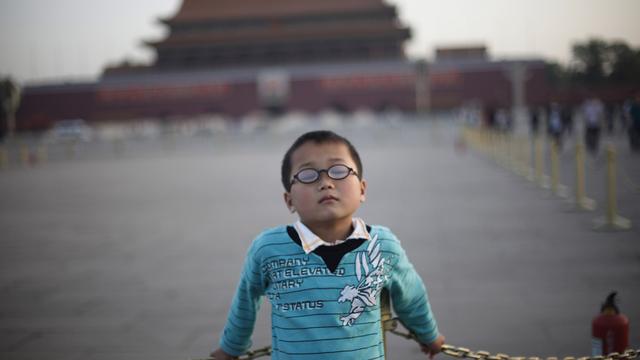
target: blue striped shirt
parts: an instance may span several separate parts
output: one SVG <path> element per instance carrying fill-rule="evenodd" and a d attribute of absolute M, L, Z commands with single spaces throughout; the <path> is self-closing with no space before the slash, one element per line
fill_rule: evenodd
<path fill-rule="evenodd" d="M 438 335 L 437 325 L 432 313 L 424 284 L 407 257 L 398 240 L 389 229 L 381 226 L 373 226 L 370 231 L 371 239 L 362 243 L 357 249 L 346 253 L 333 273 L 329 270 L 321 257 L 314 253 L 306 254 L 301 247 L 290 238 L 284 225 L 266 231 L 258 236 L 249 249 L 239 283 L 220 342 L 222 350 L 236 357 L 249 349 L 257 313 L 262 295 L 269 298 L 272 310 L 272 359 L 384 359 L 384 353 L 380 316 L 379 298 L 382 288 L 389 289 L 394 310 L 404 325 L 417 335 L 420 342 L 428 344 L 434 341 Z"/>

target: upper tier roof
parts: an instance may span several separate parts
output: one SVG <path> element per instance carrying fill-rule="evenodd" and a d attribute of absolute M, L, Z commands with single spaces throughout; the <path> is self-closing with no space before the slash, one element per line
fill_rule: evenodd
<path fill-rule="evenodd" d="M 198 22 L 212 20 L 229 20 L 243 18 L 254 18 L 287 17 L 299 15 L 309 16 L 309 15 L 367 11 L 389 8 L 390 6 L 379 0 L 183 0 L 181 8 L 173 18 L 162 20 L 168 23 Z"/>
<path fill-rule="evenodd" d="M 162 41 L 149 41 L 145 44 L 155 47 L 170 47 L 208 44 L 212 45 L 270 43 L 284 43 L 292 41 L 302 41 L 338 39 L 355 39 L 370 38 L 387 39 L 392 38 L 396 40 L 403 41 L 411 37 L 409 29 L 395 27 L 390 23 L 386 24 L 370 23 L 363 23 L 359 24 L 340 24 L 325 28 L 314 27 L 302 28 L 273 27 L 265 29 L 247 29 L 224 33 L 212 32 L 204 32 L 188 33 L 181 35 L 172 35 Z"/>

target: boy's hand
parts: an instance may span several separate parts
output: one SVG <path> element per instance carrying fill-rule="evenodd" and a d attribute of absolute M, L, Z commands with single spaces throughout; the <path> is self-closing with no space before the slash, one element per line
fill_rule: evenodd
<path fill-rule="evenodd" d="M 237 357 L 232 356 L 226 353 L 219 348 L 210 354 L 210 357 L 216 360 L 230 360 L 237 359 Z"/>
<path fill-rule="evenodd" d="M 441 352 L 441 348 L 443 344 L 444 346 L 445 341 L 445 337 L 441 335 L 439 335 L 433 342 L 427 345 L 423 344 L 420 344 L 421 349 L 425 354 L 429 355 L 429 359 L 433 359 L 433 358 L 437 353 Z"/>

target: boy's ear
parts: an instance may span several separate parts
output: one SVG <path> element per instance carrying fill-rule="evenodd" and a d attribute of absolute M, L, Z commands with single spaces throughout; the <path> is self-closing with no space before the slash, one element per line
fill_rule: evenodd
<path fill-rule="evenodd" d="M 293 206 L 291 197 L 289 192 L 285 192 L 283 195 L 285 203 L 290 212 L 293 213 L 296 211 L 294 206 Z"/>
<path fill-rule="evenodd" d="M 360 186 L 361 190 L 360 201 L 361 203 L 365 201 L 366 199 L 366 193 L 367 183 L 364 179 L 360 181 Z"/>

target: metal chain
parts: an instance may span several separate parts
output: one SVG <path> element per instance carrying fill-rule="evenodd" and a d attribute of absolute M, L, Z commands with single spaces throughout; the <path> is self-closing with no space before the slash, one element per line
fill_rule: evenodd
<path fill-rule="evenodd" d="M 487 360 L 541 360 L 544 358 L 536 357 L 514 357 L 501 353 L 492 356 L 489 352 L 483 351 L 479 351 L 475 352 L 468 349 L 449 345 L 443 345 L 442 350 L 443 353 L 449 356 L 462 359 Z M 637 358 L 640 354 L 640 349 L 636 350 L 634 349 L 630 349 L 621 354 L 615 352 L 605 356 L 583 357 L 564 357 L 563 360 L 629 360 Z M 558 360 L 558 357 L 547 357 L 546 360 Z"/>
<path fill-rule="evenodd" d="M 618 169 L 620 170 L 620 174 L 622 178 L 624 181 L 625 185 L 633 191 L 631 192 L 640 192 L 640 183 L 637 182 L 632 179 L 625 170 L 626 169 Z"/>
<path fill-rule="evenodd" d="M 486 351 L 471 351 L 470 349 L 444 344 L 441 349 L 442 353 L 451 357 L 461 359 L 484 360 L 545 360 L 545 358 L 535 357 L 524 357 L 520 356 L 514 357 L 501 353 L 494 355 Z M 389 332 L 409 340 L 418 341 L 415 335 L 409 331 L 405 332 L 398 330 L 398 325 L 402 322 L 397 318 L 393 318 L 391 312 L 391 306 L 388 291 L 383 290 L 380 298 L 381 322 L 383 333 Z M 612 353 L 605 356 L 583 357 L 564 357 L 563 360 L 632 360 L 640 357 L 640 349 L 630 349 L 621 354 L 617 353 Z M 248 352 L 234 359 L 240 360 L 250 360 L 265 356 L 270 356 L 272 352 L 271 346 L 269 346 Z M 561 358 L 555 357 L 547 357 L 546 360 L 558 360 Z M 215 360 L 215 358 L 208 358 L 199 360 Z"/>
<path fill-rule="evenodd" d="M 266 347 L 259 349 L 251 351 L 251 350 L 246 352 L 246 353 L 239 357 L 237 358 L 240 360 L 249 360 L 254 359 L 265 356 L 270 356 L 272 352 L 270 346 L 266 346 Z"/>
<path fill-rule="evenodd" d="M 543 360 L 543 358 L 537 357 L 525 357 L 519 356 L 515 357 L 501 353 L 494 355 L 485 351 L 472 351 L 469 349 L 445 344 L 442 347 L 442 353 L 455 358 L 479 360 Z M 563 360 L 631 360 L 640 356 L 640 349 L 630 349 L 621 354 L 617 353 L 612 353 L 606 356 L 584 357 L 564 357 Z M 407 332 L 402 332 L 397 330 L 398 320 L 394 319 L 388 320 L 389 324 L 385 324 L 385 329 L 390 332 L 410 340 L 416 340 L 415 334 Z M 558 360 L 558 357 L 547 357 L 546 360 Z"/>
<path fill-rule="evenodd" d="M 250 350 L 246 352 L 242 355 L 238 357 L 234 357 L 234 359 L 241 360 L 250 360 L 255 359 L 266 356 L 270 356 L 272 352 L 271 346 L 266 346 L 266 347 L 254 350 Z M 211 357 L 204 359 L 189 359 L 192 360 L 215 360 L 215 358 Z"/>
<path fill-rule="evenodd" d="M 467 348 L 452 346 L 454 345 L 442 345 L 442 353 L 455 358 L 462 359 L 485 360 L 545 360 L 545 358 L 535 357 L 511 356 L 506 354 L 500 353 L 493 355 L 486 351 L 473 351 Z M 565 357 L 561 360 L 632 360 L 640 357 L 640 349 L 630 349 L 621 354 L 617 353 L 612 353 L 606 356 L 584 357 Z M 398 330 L 399 321 L 397 318 L 394 318 L 383 321 L 383 329 L 389 332 L 409 340 L 417 341 L 416 336 L 412 333 Z M 240 360 L 250 360 L 265 356 L 271 355 L 271 347 L 268 346 L 263 348 L 247 352 L 238 358 Z M 561 358 L 555 357 L 547 357 L 546 360 L 558 360 Z M 206 360 L 214 360 L 210 358 Z"/>

